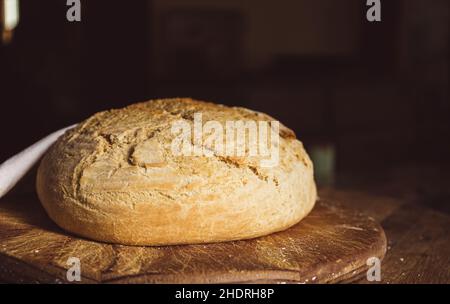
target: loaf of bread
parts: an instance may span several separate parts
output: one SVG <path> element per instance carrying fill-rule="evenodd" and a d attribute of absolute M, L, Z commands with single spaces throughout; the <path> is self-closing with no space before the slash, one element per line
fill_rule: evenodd
<path fill-rule="evenodd" d="M 230 107 L 183 98 L 155 100 L 131 105 L 125 108 L 101 112 L 94 115 L 63 135 L 49 150 L 41 161 L 37 176 L 37 192 L 40 200 L 50 218 L 65 230 L 90 239 L 111 243 L 134 245 L 159 245 L 204 243 L 236 240 L 252 238 L 283 230 L 297 223 L 311 211 L 316 200 L 316 189 L 313 176 L 313 166 L 301 143 L 291 130 L 280 124 L 278 130 L 279 142 L 274 144 L 279 151 L 279 159 L 271 166 L 263 164 L 268 155 L 238 155 L 223 153 L 206 141 L 207 133 L 192 138 L 190 151 L 208 151 L 210 154 L 179 154 L 174 148 L 177 135 L 173 128 L 183 122 L 193 125 L 197 114 L 201 114 L 203 124 L 209 121 L 216 121 L 225 127 L 228 121 L 244 121 L 266 122 L 270 126 L 275 126 L 274 119 L 267 115 L 242 108 Z M 224 136 L 229 140 L 225 144 L 243 145 L 237 136 Z M 244 152 L 249 152 L 250 143 Z"/>

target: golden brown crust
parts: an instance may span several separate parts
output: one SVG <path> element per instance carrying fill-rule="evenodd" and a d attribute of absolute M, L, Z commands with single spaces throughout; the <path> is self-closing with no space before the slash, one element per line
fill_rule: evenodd
<path fill-rule="evenodd" d="M 83 122 L 60 138 L 44 157 L 39 168 L 37 178 L 37 189 L 40 200 L 50 217 L 61 227 L 76 234 L 99 241 L 135 245 L 161 245 L 216 242 L 251 238 L 286 229 L 299 221 L 311 211 L 316 199 L 316 192 L 311 161 L 293 132 L 284 126 L 280 126 L 280 164 L 272 168 L 261 167 L 259 157 L 195 156 L 174 156 L 171 152 L 172 133 L 170 124 L 180 119 L 192 121 L 194 113 L 202 112 L 203 121 L 214 120 L 223 123 L 230 120 L 274 120 L 267 115 L 240 108 L 235 108 L 187 99 L 164 99 L 135 104 L 122 109 L 100 112 Z"/>

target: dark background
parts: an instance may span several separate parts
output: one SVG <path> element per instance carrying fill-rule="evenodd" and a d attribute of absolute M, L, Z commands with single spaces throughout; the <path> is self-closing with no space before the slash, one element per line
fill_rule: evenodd
<path fill-rule="evenodd" d="M 247 107 L 266 112 L 293 129 L 309 150 L 331 149 L 336 161 L 332 179 L 318 179 L 320 183 L 399 195 L 419 194 L 438 208 L 449 209 L 442 201 L 449 201 L 450 109 L 448 90 L 448 59 L 449 47 L 448 0 L 382 0 L 382 21 L 371 23 L 366 20 L 366 0 L 213 1 L 209 0 L 82 1 L 82 21 L 71 23 L 66 20 L 66 0 L 21 0 L 21 19 L 10 45 L 0 45 L 0 161 L 4 160 L 52 131 L 82 120 L 95 112 L 153 98 L 174 97 L 188 97 Z"/>

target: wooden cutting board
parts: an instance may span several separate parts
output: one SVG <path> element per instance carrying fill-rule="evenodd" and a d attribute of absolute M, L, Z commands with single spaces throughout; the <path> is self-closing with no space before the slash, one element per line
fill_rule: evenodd
<path fill-rule="evenodd" d="M 350 281 L 354 278 L 365 276 L 367 259 L 371 257 L 383 258 L 386 251 L 386 238 L 383 230 L 374 220 L 360 213 L 340 207 L 331 201 L 320 201 L 310 215 L 300 223 L 286 231 L 251 240 L 214 244 L 159 247 L 137 247 L 106 244 L 87 240 L 67 233 L 51 222 L 35 197 L 26 196 L 20 197 L 16 196 L 0 199 L 0 281 L 6 282 L 67 283 L 66 274 L 71 265 L 66 264 L 70 257 L 80 258 L 82 283 L 240 283 L 244 282 L 261 283 L 318 283 Z"/>

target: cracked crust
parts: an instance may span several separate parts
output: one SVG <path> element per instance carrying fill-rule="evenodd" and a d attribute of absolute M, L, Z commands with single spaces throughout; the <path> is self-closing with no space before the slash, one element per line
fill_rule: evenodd
<path fill-rule="evenodd" d="M 280 161 L 278 166 L 271 168 L 260 167 L 260 157 L 230 157 L 216 155 L 212 157 L 193 157 L 174 156 L 171 152 L 172 136 L 170 123 L 181 119 L 192 121 L 194 113 L 202 112 L 203 122 L 214 120 L 224 123 L 230 120 L 243 120 L 270 121 L 275 120 L 264 114 L 241 108 L 235 108 L 183 98 L 155 100 L 131 105 L 125 108 L 97 113 L 61 137 L 44 156 L 39 168 L 37 178 L 37 191 L 40 199 L 49 216 L 61 227 L 75 234 L 99 241 L 133 245 L 161 245 L 217 242 L 252 238 L 283 230 L 297 223 L 311 211 L 316 199 L 316 189 L 313 178 L 313 166 L 301 143 L 288 128 L 280 125 Z"/>

